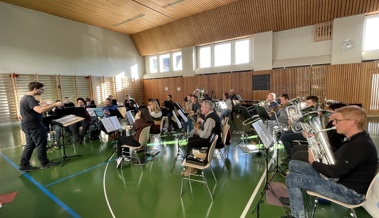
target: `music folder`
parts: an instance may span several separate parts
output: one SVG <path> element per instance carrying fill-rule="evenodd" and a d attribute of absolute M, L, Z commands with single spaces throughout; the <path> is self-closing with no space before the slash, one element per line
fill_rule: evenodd
<path fill-rule="evenodd" d="M 108 133 L 120 130 L 121 129 L 122 129 L 121 125 L 117 117 L 116 116 L 112 116 L 110 117 L 101 119 L 102 124 L 103 122 L 104 127 Z"/>
<path fill-rule="evenodd" d="M 56 119 L 51 122 L 54 124 L 56 124 L 62 127 L 66 127 L 78 122 L 82 121 L 83 119 L 84 121 L 84 118 L 73 115 L 68 115 L 61 118 L 57 119 Z"/>

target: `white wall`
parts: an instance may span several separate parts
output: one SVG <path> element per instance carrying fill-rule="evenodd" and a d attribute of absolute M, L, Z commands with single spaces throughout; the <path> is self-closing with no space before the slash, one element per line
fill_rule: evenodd
<path fill-rule="evenodd" d="M 362 51 L 363 31 L 365 15 L 363 14 L 358 15 L 335 19 L 333 23 L 333 35 L 332 58 L 332 64 L 340 64 L 357 63 L 361 62 L 362 58 Z M 341 43 L 347 39 L 351 39 L 354 43 L 354 47 L 349 50 L 345 50 L 341 49 Z"/>
<path fill-rule="evenodd" d="M 34 73 L 43 74 L 82 75 L 105 76 L 114 76 L 124 71 L 127 76 L 131 76 L 132 71 L 142 77 L 145 70 L 143 57 L 140 56 L 129 36 L 127 35 L 80 23 L 47 14 L 0 2 L 0 73 L 9 73 L 13 72 L 23 74 L 30 74 Z"/>
<path fill-rule="evenodd" d="M 267 32 L 255 34 L 253 39 L 254 43 L 254 48 L 253 52 L 254 56 L 254 70 L 258 71 L 259 70 L 267 70 L 272 69 L 273 55 L 273 33 L 274 32 L 271 31 Z"/>

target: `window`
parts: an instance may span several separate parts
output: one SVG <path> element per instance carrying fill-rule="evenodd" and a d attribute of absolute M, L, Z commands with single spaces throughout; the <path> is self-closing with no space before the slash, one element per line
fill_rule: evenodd
<path fill-rule="evenodd" d="M 170 54 L 164 54 L 159 56 L 160 64 L 160 72 L 166 72 L 170 71 Z"/>
<path fill-rule="evenodd" d="M 204 68 L 211 67 L 211 47 L 209 46 L 205 47 L 201 47 L 199 51 L 199 66 L 200 68 Z"/>
<path fill-rule="evenodd" d="M 231 43 L 226 43 L 222 44 L 216 45 L 214 47 L 215 67 L 220 66 L 231 65 Z"/>
<path fill-rule="evenodd" d="M 150 58 L 150 62 L 149 60 L 150 64 L 150 73 L 157 73 L 158 71 L 158 67 L 157 56 L 153 56 L 151 57 Z"/>
<path fill-rule="evenodd" d="M 181 52 L 176 52 L 174 53 L 173 54 L 173 70 L 176 71 L 182 70 L 182 56 Z"/>
<path fill-rule="evenodd" d="M 379 36 L 379 16 L 371 16 L 366 18 L 365 23 L 364 33 L 363 40 L 363 51 L 378 50 L 379 50 L 379 40 L 378 42 Z"/>
<path fill-rule="evenodd" d="M 249 59 L 250 59 L 249 53 L 250 49 L 249 50 L 250 44 L 248 39 L 246 39 L 244 40 L 236 41 L 235 44 L 235 64 L 240 64 L 249 63 Z"/>

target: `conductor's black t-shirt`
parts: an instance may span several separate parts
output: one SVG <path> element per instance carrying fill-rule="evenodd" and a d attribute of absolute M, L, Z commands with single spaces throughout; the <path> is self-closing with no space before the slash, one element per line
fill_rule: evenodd
<path fill-rule="evenodd" d="M 30 95 L 27 95 L 23 96 L 20 102 L 20 112 L 22 117 L 21 124 L 23 130 L 34 130 L 40 128 L 45 128 L 45 127 L 42 121 L 43 116 L 32 109 L 36 106 L 39 106 L 39 101 L 34 98 L 34 97 Z"/>

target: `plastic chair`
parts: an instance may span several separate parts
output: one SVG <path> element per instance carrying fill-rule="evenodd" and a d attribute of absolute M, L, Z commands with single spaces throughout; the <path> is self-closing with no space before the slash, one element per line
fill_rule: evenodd
<path fill-rule="evenodd" d="M 307 194 L 315 198 L 312 211 L 310 217 L 314 217 L 317 206 L 318 200 L 316 199 L 320 198 L 328 200 L 334 203 L 347 208 L 351 210 L 351 215 L 352 213 L 353 217 L 357 217 L 354 208 L 356 208 L 362 206 L 367 207 L 365 206 L 366 202 L 371 202 L 371 201 L 375 194 L 374 190 L 376 190 L 376 193 L 378 193 L 379 185 L 379 172 L 374 178 L 371 183 L 369 187 L 365 196 L 365 198 L 362 203 L 355 205 L 347 204 L 324 196 L 307 190 Z M 372 214 L 370 214 L 374 217 L 378 217 L 379 212 L 379 208 L 377 206 L 375 212 L 375 208 L 373 209 L 376 215 Z M 312 200 L 311 198 L 309 208 L 310 208 Z M 372 209 L 370 206 L 370 210 Z M 365 209 L 369 211 L 369 210 L 365 208 Z"/>
<path fill-rule="evenodd" d="M 217 183 L 217 180 L 213 171 L 211 167 L 211 162 L 213 158 L 214 151 L 217 141 L 218 136 L 216 135 L 215 135 L 210 146 L 207 158 L 207 164 L 204 166 L 188 163 L 187 163 L 185 159 L 182 164 L 183 167 L 189 167 L 191 171 L 192 169 L 193 168 L 198 170 L 202 170 L 201 175 L 191 173 L 190 172 L 188 177 L 186 177 L 183 175 L 182 174 L 181 189 L 180 195 L 182 196 L 183 192 L 183 182 L 184 180 L 200 182 L 205 184 L 208 191 L 212 200 L 212 202 L 214 198 L 210 190 L 206 179 L 204 175 L 204 170 L 208 168 L 210 168 L 211 171 L 216 183 Z M 191 175 L 201 177 L 202 179 L 203 180 L 193 179 L 191 177 Z"/>
<path fill-rule="evenodd" d="M 130 154 L 129 155 L 131 159 L 135 158 L 137 159 L 139 164 L 141 167 L 141 168 L 143 172 L 143 168 L 141 162 L 141 161 L 137 153 L 137 151 L 145 150 L 146 148 L 147 143 L 149 139 L 150 127 L 149 125 L 148 127 L 146 127 L 142 130 L 140 135 L 139 138 L 139 142 L 140 146 L 138 147 L 127 145 L 122 145 L 121 148 L 129 148 L 129 152 L 123 152 L 128 154 Z"/>

